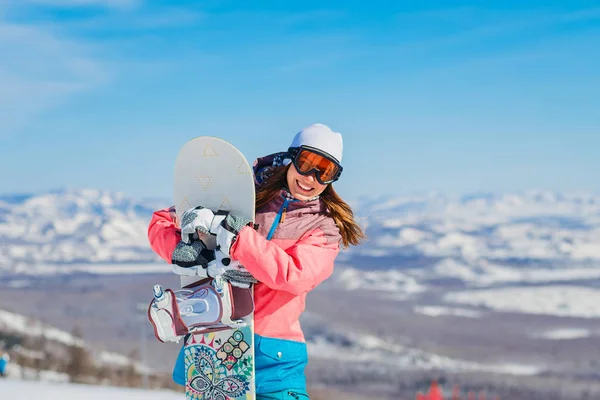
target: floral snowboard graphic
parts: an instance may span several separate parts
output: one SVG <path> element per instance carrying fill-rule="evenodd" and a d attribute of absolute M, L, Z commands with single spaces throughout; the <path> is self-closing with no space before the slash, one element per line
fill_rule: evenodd
<path fill-rule="evenodd" d="M 186 374 L 188 383 L 186 389 L 187 399 L 196 400 L 227 400 L 240 399 L 249 400 L 254 399 L 254 395 L 250 389 L 253 376 L 253 366 L 252 351 L 247 351 L 252 349 L 252 331 L 248 327 L 232 331 L 224 331 L 190 337 L 185 347 L 185 360 Z"/>

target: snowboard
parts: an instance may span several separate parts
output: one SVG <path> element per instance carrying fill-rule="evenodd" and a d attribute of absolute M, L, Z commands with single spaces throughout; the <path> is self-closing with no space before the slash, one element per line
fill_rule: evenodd
<path fill-rule="evenodd" d="M 184 211 L 197 206 L 202 206 L 214 211 L 225 210 L 253 221 L 255 212 L 255 192 L 253 172 L 247 160 L 238 149 L 226 141 L 216 137 L 200 136 L 189 140 L 180 150 L 176 159 L 174 173 L 174 198 L 177 216 L 177 221 L 181 221 L 181 216 Z M 184 345 L 186 382 L 186 400 L 228 400 L 238 399 L 255 400 L 254 365 L 254 322 L 253 313 L 244 318 L 245 327 L 223 330 L 208 333 L 188 335 Z M 201 278 L 197 276 L 181 276 L 181 288 L 193 287 Z M 203 234 L 200 238 L 212 250 L 216 245 L 215 236 Z"/>

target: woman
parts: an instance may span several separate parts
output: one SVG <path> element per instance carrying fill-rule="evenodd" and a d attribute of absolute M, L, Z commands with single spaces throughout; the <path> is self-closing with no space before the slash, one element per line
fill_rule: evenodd
<path fill-rule="evenodd" d="M 335 260 L 341 248 L 358 244 L 365 235 L 354 219 L 352 209 L 335 193 L 332 183 L 340 178 L 343 144 L 342 135 L 321 124 L 314 124 L 297 133 L 287 151 L 260 158 L 254 163 L 256 191 L 256 214 L 254 226 L 229 214 L 215 232 L 221 249 L 243 265 L 258 282 L 254 287 L 255 303 L 254 313 L 256 386 L 257 399 L 308 399 L 304 370 L 307 363 L 307 350 L 299 318 L 305 307 L 306 294 L 332 274 Z M 173 217 L 173 209 L 156 211 L 149 226 L 149 237 L 152 249 L 168 262 L 178 264 L 173 250 L 183 242 Z M 176 382 L 185 385 L 182 352 L 172 374 Z M 213 223 L 211 214 L 206 219 L 196 218 L 192 230 L 207 230 Z"/>

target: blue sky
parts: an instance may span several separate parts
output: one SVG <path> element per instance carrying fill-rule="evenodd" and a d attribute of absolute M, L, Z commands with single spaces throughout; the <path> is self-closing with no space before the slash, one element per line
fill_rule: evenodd
<path fill-rule="evenodd" d="M 89 187 L 123 192 L 134 197 L 171 197 L 174 158 L 183 143 L 196 135 L 217 135 L 235 144 L 250 159 L 287 148 L 295 132 L 314 121 L 327 124 L 345 136 L 344 173 L 335 187 L 346 198 L 432 191 L 454 194 L 488 191 L 546 190 L 600 192 L 600 72 L 600 5 L 592 1 L 504 1 L 500 2 L 424 1 L 414 2 L 314 1 L 290 2 L 274 1 L 0 0 L 0 193 L 35 192 L 64 187 Z"/>

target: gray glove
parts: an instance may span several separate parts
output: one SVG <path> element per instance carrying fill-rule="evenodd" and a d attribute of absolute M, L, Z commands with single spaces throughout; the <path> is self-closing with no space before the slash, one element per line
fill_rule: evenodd
<path fill-rule="evenodd" d="M 185 243 L 184 241 L 180 241 L 173 252 L 172 257 L 172 263 L 182 267 L 190 267 L 200 265 L 204 268 L 207 268 L 209 262 L 214 260 L 214 251 L 206 249 L 206 248 L 203 242 L 198 240 L 194 240 L 189 243 Z"/>

